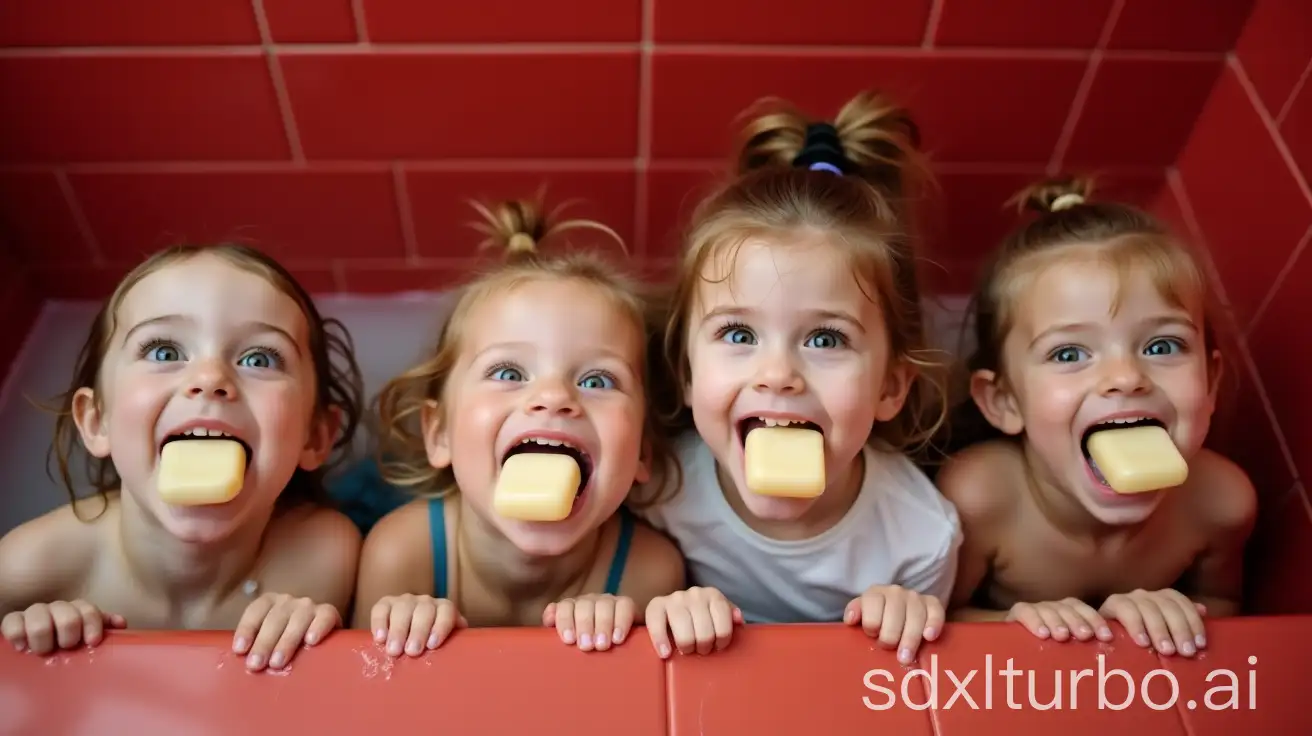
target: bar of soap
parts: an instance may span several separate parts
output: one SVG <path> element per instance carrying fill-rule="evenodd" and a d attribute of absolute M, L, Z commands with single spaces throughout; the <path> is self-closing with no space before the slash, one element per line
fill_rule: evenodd
<path fill-rule="evenodd" d="M 745 471 L 747 486 L 752 492 L 763 495 L 797 498 L 813 498 L 823 494 L 826 482 L 823 434 L 815 430 L 789 427 L 760 427 L 749 432 L 745 442 Z"/>
<path fill-rule="evenodd" d="M 570 514 L 581 478 L 581 470 L 572 456 L 561 453 L 523 453 L 510 456 L 503 465 L 494 494 L 493 505 L 496 512 L 505 517 L 525 521 L 561 521 Z"/>
<path fill-rule="evenodd" d="M 1139 426 L 1122 429 L 1098 431 L 1090 436 L 1087 443 L 1089 453 L 1103 477 L 1114 491 L 1123 494 L 1141 493 L 1181 485 L 1189 475 L 1186 462 L 1164 428 L 1156 426 Z"/>
<path fill-rule="evenodd" d="M 164 503 L 183 506 L 218 504 L 226 503 L 236 497 L 242 488 L 246 469 L 246 455 L 244 447 L 236 441 L 219 439 L 175 440 L 164 445 L 157 480 L 157 490 Z"/>

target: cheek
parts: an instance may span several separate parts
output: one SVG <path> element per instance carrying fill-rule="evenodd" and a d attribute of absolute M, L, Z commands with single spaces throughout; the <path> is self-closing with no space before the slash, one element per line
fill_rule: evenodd
<path fill-rule="evenodd" d="M 1042 426 L 1062 426 L 1069 425 L 1078 411 L 1085 393 L 1081 385 L 1082 379 L 1072 375 L 1050 375 L 1036 377 L 1025 384 L 1020 403 L 1027 425 Z"/>

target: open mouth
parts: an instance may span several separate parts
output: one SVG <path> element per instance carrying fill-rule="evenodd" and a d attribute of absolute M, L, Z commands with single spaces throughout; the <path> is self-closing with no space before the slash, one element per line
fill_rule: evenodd
<path fill-rule="evenodd" d="M 194 428 L 179 434 L 173 434 L 166 437 L 160 446 L 160 450 L 170 442 L 182 440 L 228 440 L 237 442 L 244 449 L 247 469 L 249 467 L 252 457 L 252 450 L 248 443 L 241 439 L 228 433 L 204 428 Z"/>
<path fill-rule="evenodd" d="M 582 496 L 589 483 L 593 469 L 593 461 L 586 451 L 564 440 L 531 437 L 527 437 L 513 446 L 507 451 L 502 459 L 502 465 L 511 457 L 518 454 L 531 453 L 564 454 L 575 460 L 580 470 L 580 480 L 576 493 L 576 499 Z"/>
<path fill-rule="evenodd" d="M 1088 445 L 1089 438 L 1096 432 L 1107 430 L 1113 430 L 1144 426 L 1155 426 L 1165 429 L 1165 424 L 1158 419 L 1147 417 L 1123 417 L 1093 424 L 1086 429 L 1081 439 L 1081 449 L 1086 462 L 1095 478 L 1104 486 L 1111 488 L 1089 452 Z"/>
<path fill-rule="evenodd" d="M 739 421 L 738 426 L 740 444 L 745 445 L 748 434 L 755 429 L 766 427 L 782 427 L 798 429 L 808 429 L 823 433 L 818 425 L 809 421 L 760 417 L 749 417 Z"/>

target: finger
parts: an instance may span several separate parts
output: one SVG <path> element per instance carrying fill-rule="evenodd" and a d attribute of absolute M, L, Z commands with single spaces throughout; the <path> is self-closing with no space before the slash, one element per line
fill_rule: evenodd
<path fill-rule="evenodd" d="M 423 601 L 415 606 L 414 611 L 408 626 L 408 635 L 405 642 L 404 651 L 408 656 L 417 657 L 424 653 L 429 638 L 438 616 L 438 604 L 434 601 Z"/>
<path fill-rule="evenodd" d="M 556 613 L 557 603 L 553 602 L 545 606 L 543 613 L 543 627 L 556 628 Z"/>
<path fill-rule="evenodd" d="M 913 662 L 922 640 L 927 614 L 925 603 L 920 595 L 909 596 L 905 610 L 905 620 L 901 630 L 901 637 L 898 643 L 898 656 L 899 662 L 905 665 L 909 665 Z"/>
<path fill-rule="evenodd" d="M 901 637 L 907 614 L 908 597 L 904 595 L 885 596 L 879 631 L 878 643 L 888 649 L 894 650 Z"/>
<path fill-rule="evenodd" d="M 556 604 L 555 620 L 557 631 L 562 641 L 569 646 L 577 642 L 577 634 L 575 620 L 575 611 L 576 607 L 574 599 L 567 599 Z"/>
<path fill-rule="evenodd" d="M 733 633 L 735 608 L 726 598 L 713 602 L 709 610 L 714 638 L 714 650 L 719 651 L 725 649 L 731 641 Z"/>
<path fill-rule="evenodd" d="M 1172 597 L 1176 599 L 1188 624 L 1189 630 L 1188 635 L 1191 639 L 1187 652 L 1184 646 L 1185 642 L 1181 642 L 1182 650 L 1190 657 L 1197 649 L 1206 648 L 1205 624 L 1203 620 L 1206 609 L 1202 604 L 1197 604 L 1179 592 L 1172 590 Z"/>
<path fill-rule="evenodd" d="M 1146 629 L 1143 617 L 1138 607 L 1127 598 L 1119 597 L 1114 600 L 1110 599 L 1104 606 L 1101 612 L 1109 618 L 1119 621 L 1135 643 L 1142 647 L 1149 647 L 1152 641 Z"/>
<path fill-rule="evenodd" d="M 1026 603 L 1013 606 L 1009 617 L 1018 622 L 1035 636 L 1042 639 L 1048 639 L 1051 634 L 1050 628 L 1045 624 L 1036 607 L 1031 604 Z"/>
<path fill-rule="evenodd" d="M 405 599 L 392 602 L 388 624 L 386 639 L 387 643 L 386 648 L 388 654 L 394 657 L 401 656 L 417 604 L 414 600 Z"/>
<path fill-rule="evenodd" d="M 262 623 L 273 605 L 272 599 L 262 596 L 249 604 L 245 610 L 234 632 L 233 651 L 238 654 L 248 654 Z"/>
<path fill-rule="evenodd" d="M 1069 599 L 1053 605 L 1052 609 L 1059 617 L 1063 625 L 1072 636 L 1079 641 L 1087 641 L 1093 637 L 1094 629 L 1084 619 L 1079 610 Z"/>
<path fill-rule="evenodd" d="M 459 616 L 455 605 L 449 601 L 442 600 L 438 602 L 436 619 L 429 633 L 427 644 L 429 649 L 437 649 L 449 636 L 456 627 L 468 625 L 463 616 Z"/>
<path fill-rule="evenodd" d="M 1044 627 L 1051 632 L 1052 638 L 1056 641 L 1063 642 L 1069 639 L 1070 632 L 1060 615 L 1049 603 L 1043 602 L 1035 605 L 1035 609 Z"/>
<path fill-rule="evenodd" d="M 926 596 L 926 620 L 924 630 L 924 639 L 928 641 L 935 641 L 945 625 L 946 611 L 941 601 L 936 596 Z"/>
<path fill-rule="evenodd" d="M 1160 653 L 1170 655 L 1175 653 L 1175 647 L 1171 635 L 1171 631 L 1164 612 L 1156 597 L 1151 595 L 1143 595 L 1135 598 L 1134 602 L 1141 615 L 1145 630 L 1152 644 Z"/>
<path fill-rule="evenodd" d="M 669 623 L 664 603 L 661 598 L 654 598 L 649 604 L 644 614 L 645 626 L 654 649 L 657 653 L 659 658 L 664 659 L 668 658 L 671 652 L 671 645 L 668 628 Z"/>
<path fill-rule="evenodd" d="M 289 664 L 302 643 L 315 616 L 316 606 L 307 602 L 298 605 L 290 611 L 286 625 L 276 641 L 269 663 L 270 669 L 281 669 Z"/>
<path fill-rule="evenodd" d="M 858 597 L 851 600 L 844 609 L 843 619 L 843 623 L 849 625 L 855 625 L 861 622 L 862 618 L 862 598 Z"/>
<path fill-rule="evenodd" d="M 886 603 L 883 594 L 867 592 L 860 597 L 861 625 L 866 635 L 873 637 L 877 635 L 883 624 L 884 611 Z"/>
<path fill-rule="evenodd" d="M 593 650 L 594 632 L 594 618 L 596 602 L 586 599 L 577 602 L 574 607 L 574 624 L 577 634 L 579 650 L 588 651 Z"/>
<path fill-rule="evenodd" d="M 1193 656 L 1196 652 L 1195 635 L 1202 630 L 1202 622 L 1190 600 L 1176 590 L 1166 590 L 1156 599 L 1162 611 L 1175 647 L 1178 652 L 1187 657 Z"/>
<path fill-rule="evenodd" d="M 615 612 L 616 598 L 607 596 L 599 600 L 594 604 L 593 613 L 592 640 L 597 651 L 603 651 L 609 649 L 615 628 Z"/>
<path fill-rule="evenodd" d="M 633 599 L 626 596 L 621 596 L 616 601 L 613 625 L 612 640 L 615 645 L 622 643 L 627 637 L 636 617 L 636 604 Z"/>
<path fill-rule="evenodd" d="M 314 646 L 323 640 L 336 628 L 342 625 L 341 615 L 334 606 L 325 604 L 317 607 L 312 621 L 305 635 L 304 643 L 308 646 Z"/>
<path fill-rule="evenodd" d="M 246 665 L 249 670 L 256 671 L 262 670 L 269 661 L 279 640 L 286 628 L 292 614 L 285 605 L 276 605 L 268 612 L 255 637 L 246 660 Z"/>
<path fill-rule="evenodd" d="M 1104 618 L 1091 606 L 1084 602 L 1077 599 L 1072 599 L 1070 605 L 1099 640 L 1106 641 L 1112 641 L 1113 633 Z"/>
<path fill-rule="evenodd" d="M 76 600 L 70 604 L 77 612 L 80 619 L 80 625 L 82 632 L 81 637 L 87 646 L 95 646 L 103 640 L 104 628 L 104 618 L 99 610 L 89 603 L 82 600 Z"/>
<path fill-rule="evenodd" d="M 695 652 L 697 647 L 697 639 L 693 612 L 685 605 L 673 605 L 668 607 L 666 613 L 675 648 L 681 653 L 686 655 Z"/>
<path fill-rule="evenodd" d="M 81 612 L 71 602 L 57 601 L 48 606 L 49 615 L 53 623 L 54 633 L 57 648 L 68 649 L 75 647 L 83 641 L 83 621 Z"/>
<path fill-rule="evenodd" d="M 0 619 L 0 635 L 14 646 L 17 651 L 21 652 L 26 650 L 28 646 L 23 612 L 12 612 Z"/>
<path fill-rule="evenodd" d="M 127 627 L 126 619 L 121 614 L 104 614 L 106 625 L 112 629 L 122 629 Z"/>
<path fill-rule="evenodd" d="M 374 604 L 370 612 L 370 629 L 373 633 L 375 643 L 381 644 L 386 640 L 391 614 L 391 601 L 385 598 Z"/>

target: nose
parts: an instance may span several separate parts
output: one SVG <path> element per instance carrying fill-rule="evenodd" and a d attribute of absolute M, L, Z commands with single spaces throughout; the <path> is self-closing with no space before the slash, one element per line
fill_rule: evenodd
<path fill-rule="evenodd" d="M 547 414 L 565 416 L 577 416 L 582 412 L 575 392 L 570 384 L 564 381 L 555 379 L 539 379 L 530 394 L 527 409 L 528 413 L 535 414 Z"/>
<path fill-rule="evenodd" d="M 805 387 L 805 383 L 796 366 L 793 354 L 787 349 L 780 348 L 761 352 L 753 382 L 754 387 L 758 390 L 789 394 L 800 393 Z"/>
<path fill-rule="evenodd" d="M 186 393 L 189 398 L 209 398 L 226 401 L 235 399 L 237 395 L 236 385 L 228 368 L 221 360 L 203 359 L 193 362 L 192 369 L 187 377 Z"/>
<path fill-rule="evenodd" d="M 1099 389 L 1102 394 L 1125 394 L 1132 395 L 1146 392 L 1150 385 L 1139 361 L 1133 354 L 1126 356 L 1113 356 L 1105 362 L 1099 378 L 1100 382 Z"/>

